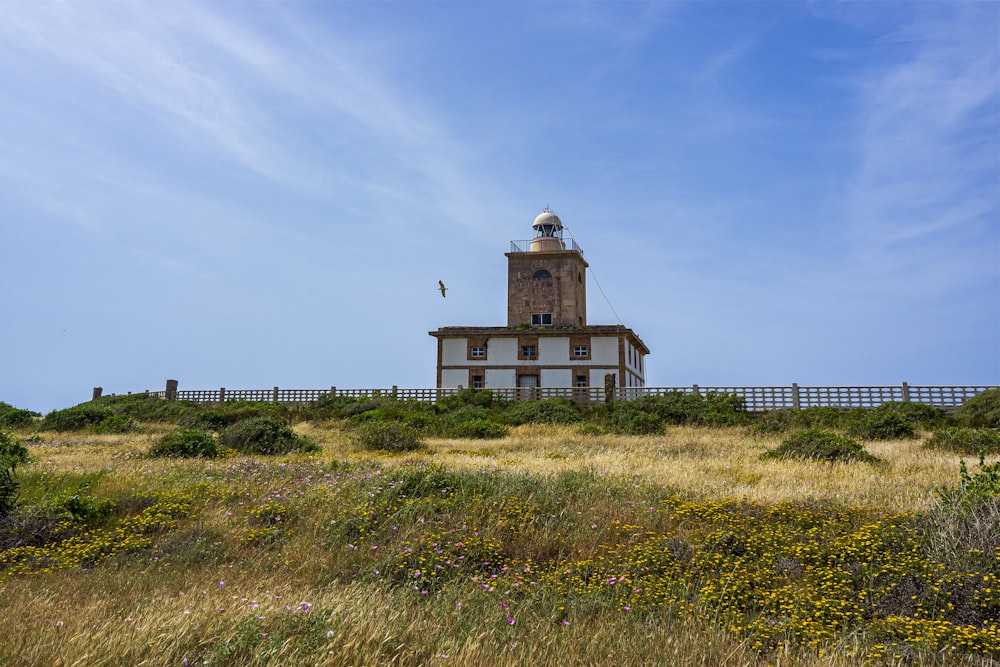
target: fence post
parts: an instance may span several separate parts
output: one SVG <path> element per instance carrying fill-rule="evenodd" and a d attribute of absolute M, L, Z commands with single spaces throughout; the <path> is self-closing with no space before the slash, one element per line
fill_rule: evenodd
<path fill-rule="evenodd" d="M 177 400 L 178 385 L 178 381 L 169 379 L 166 382 L 165 392 L 165 396 L 166 400 L 174 401 Z"/>
<path fill-rule="evenodd" d="M 219 401 L 222 405 L 223 404 L 225 403 L 226 389 L 222 387 L 219 392 Z"/>
<path fill-rule="evenodd" d="M 278 401 L 279 389 L 280 388 L 276 386 L 274 387 L 273 388 L 273 397 L 272 402 L 277 403 Z"/>
<path fill-rule="evenodd" d="M 616 376 L 612 373 L 607 373 L 604 377 L 604 390 L 605 394 L 604 398 L 606 405 L 610 405 L 615 401 L 616 381 Z"/>
<path fill-rule="evenodd" d="M 799 387 L 796 383 L 792 383 L 791 387 L 792 409 L 795 410 L 801 410 L 800 400 L 800 396 Z"/>
<path fill-rule="evenodd" d="M 101 387 L 94 387 L 93 390 L 92 400 L 95 399 L 99 398 L 102 396 L 103 388 Z"/>
<path fill-rule="evenodd" d="M 909 387 L 907 382 L 902 382 L 902 402 L 906 403 L 910 403 Z"/>

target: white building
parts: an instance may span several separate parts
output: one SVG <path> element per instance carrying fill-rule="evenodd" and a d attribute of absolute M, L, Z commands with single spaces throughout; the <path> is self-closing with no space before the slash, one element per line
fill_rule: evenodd
<path fill-rule="evenodd" d="M 644 387 L 646 346 L 632 330 L 620 325 L 588 325 L 586 321 L 586 262 L 580 249 L 573 240 L 563 240 L 563 224 L 554 212 L 546 209 L 533 221 L 535 237 L 528 241 L 512 241 L 508 259 L 508 314 L 506 327 L 447 326 L 428 333 L 438 339 L 437 384 L 438 388 L 469 387 L 501 388 L 530 387 L 560 388 L 605 386 L 605 375 L 614 375 L 616 387 Z"/>

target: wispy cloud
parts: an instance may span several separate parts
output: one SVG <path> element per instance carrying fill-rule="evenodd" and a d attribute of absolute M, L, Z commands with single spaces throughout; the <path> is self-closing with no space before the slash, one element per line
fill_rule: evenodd
<path fill-rule="evenodd" d="M 888 67 L 874 68 L 859 90 L 861 98 L 857 145 L 858 167 L 849 185 L 847 219 L 859 247 L 859 256 L 873 263 L 890 260 L 901 252 L 921 262 L 935 259 L 955 262 L 957 270 L 968 271 L 969 251 L 978 255 L 974 239 L 996 236 L 996 194 L 1000 181 L 1000 136 L 996 133 L 1000 103 L 1000 64 L 997 53 L 995 20 L 968 7 L 943 25 L 914 23 L 886 37 L 882 48 L 900 54 Z"/>

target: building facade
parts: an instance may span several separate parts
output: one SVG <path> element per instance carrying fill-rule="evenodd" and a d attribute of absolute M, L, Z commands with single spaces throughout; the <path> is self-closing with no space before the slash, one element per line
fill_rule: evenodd
<path fill-rule="evenodd" d="M 508 286 L 507 325 L 500 327 L 445 326 L 428 333 L 437 339 L 437 387 L 513 388 L 554 387 L 558 388 L 604 386 L 606 374 L 614 375 L 616 387 L 645 387 L 645 358 L 650 350 L 632 330 L 621 325 L 588 325 L 586 317 L 586 270 L 588 265 L 575 241 L 563 239 L 563 225 L 555 213 L 546 208 L 533 222 L 534 237 L 527 241 L 513 241 L 508 254 Z"/>

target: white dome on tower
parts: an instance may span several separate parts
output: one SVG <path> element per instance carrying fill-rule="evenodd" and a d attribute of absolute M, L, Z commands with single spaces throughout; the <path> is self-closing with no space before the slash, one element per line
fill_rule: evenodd
<path fill-rule="evenodd" d="M 532 225 L 536 232 L 540 236 L 554 236 L 556 232 L 560 232 L 563 228 L 561 221 L 555 212 L 546 207 L 535 219 Z"/>

